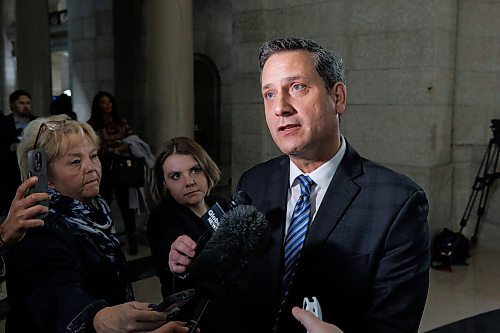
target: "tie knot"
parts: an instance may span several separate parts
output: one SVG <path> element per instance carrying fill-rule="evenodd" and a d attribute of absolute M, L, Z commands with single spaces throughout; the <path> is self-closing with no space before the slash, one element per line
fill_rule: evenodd
<path fill-rule="evenodd" d="M 299 181 L 301 189 L 301 195 L 305 195 L 309 196 L 310 194 L 311 187 L 314 183 L 312 179 L 308 176 L 302 174 L 297 177 Z"/>

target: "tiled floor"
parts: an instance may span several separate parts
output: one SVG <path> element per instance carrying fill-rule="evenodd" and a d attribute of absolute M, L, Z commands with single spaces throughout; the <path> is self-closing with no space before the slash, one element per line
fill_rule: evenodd
<path fill-rule="evenodd" d="M 429 295 L 420 328 L 420 333 L 431 329 L 481 313 L 500 308 L 500 251 L 479 246 L 471 251 L 471 257 L 468 261 L 470 266 L 453 266 L 452 272 L 431 270 Z"/>
<path fill-rule="evenodd" d="M 453 266 L 453 272 L 431 270 L 430 277 L 430 289 L 427 303 L 419 332 L 425 332 L 431 329 L 481 313 L 500 308 L 500 251 L 479 246 L 471 252 L 472 256 L 469 260 L 469 266 Z M 150 277 L 134 283 L 134 288 L 137 300 L 146 302 L 157 303 L 161 301 L 160 289 L 157 277 Z M 149 250 L 147 246 L 141 244 L 138 256 L 128 257 L 133 259 L 149 255 Z M 0 321 L 0 333 L 4 333 L 4 322 Z"/>

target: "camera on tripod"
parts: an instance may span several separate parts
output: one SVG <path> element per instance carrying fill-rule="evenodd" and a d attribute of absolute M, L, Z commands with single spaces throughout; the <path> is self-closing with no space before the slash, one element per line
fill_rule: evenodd
<path fill-rule="evenodd" d="M 476 215 L 477 217 L 473 236 L 471 238 L 471 243 L 474 244 L 477 242 L 477 236 L 482 215 L 484 214 L 490 188 L 493 182 L 498 178 L 500 178 L 500 172 L 497 171 L 498 167 L 500 149 L 500 119 L 491 119 L 491 123 L 490 127 L 493 133 L 493 138 L 490 139 L 489 143 L 476 176 L 469 199 L 460 223 L 460 234 L 466 225 L 477 197 L 479 194 L 479 202 Z"/>
<path fill-rule="evenodd" d="M 491 119 L 491 123 L 490 128 L 491 128 L 493 132 L 493 137 L 495 141 L 496 139 L 497 145 L 500 141 L 500 119 Z"/>

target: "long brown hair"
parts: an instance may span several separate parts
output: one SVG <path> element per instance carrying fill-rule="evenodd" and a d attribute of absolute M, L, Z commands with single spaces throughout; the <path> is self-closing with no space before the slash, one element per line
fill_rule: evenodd
<path fill-rule="evenodd" d="M 208 194 L 210 192 L 220 179 L 221 173 L 218 167 L 205 150 L 198 143 L 191 139 L 186 137 L 175 137 L 165 142 L 156 154 L 153 170 L 153 177 L 151 185 L 151 192 L 153 199 L 157 202 L 161 201 L 164 196 L 171 196 L 164 184 L 164 180 L 163 163 L 169 156 L 174 154 L 191 155 L 197 161 L 207 177 L 208 183 Z"/>

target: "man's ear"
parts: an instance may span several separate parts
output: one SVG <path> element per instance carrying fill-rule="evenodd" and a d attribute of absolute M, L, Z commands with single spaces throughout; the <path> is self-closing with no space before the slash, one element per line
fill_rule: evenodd
<path fill-rule="evenodd" d="M 331 89 L 331 93 L 335 103 L 335 110 L 337 114 L 341 114 L 345 112 L 347 97 L 347 93 L 346 86 L 345 84 L 341 82 L 337 82 Z"/>

